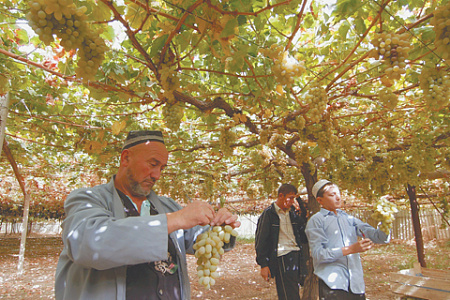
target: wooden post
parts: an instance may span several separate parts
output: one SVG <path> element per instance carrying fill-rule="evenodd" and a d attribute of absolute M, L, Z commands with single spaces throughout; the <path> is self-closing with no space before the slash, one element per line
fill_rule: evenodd
<path fill-rule="evenodd" d="M 410 201 L 411 211 L 411 217 L 413 226 L 416 245 L 417 250 L 418 260 L 422 268 L 426 268 L 423 239 L 421 230 L 419 214 L 419 205 L 417 201 L 416 192 L 415 186 L 410 186 L 412 185 L 407 184 L 406 192 L 407 192 Z"/>

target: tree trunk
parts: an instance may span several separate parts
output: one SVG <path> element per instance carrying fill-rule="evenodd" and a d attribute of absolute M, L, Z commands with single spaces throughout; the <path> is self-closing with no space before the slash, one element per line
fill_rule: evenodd
<path fill-rule="evenodd" d="M 9 101 L 9 93 L 5 94 L 7 95 L 0 95 L 0 155 L 1 155 L 3 147 L 3 143 L 5 135 L 6 122 L 8 113 Z"/>
<path fill-rule="evenodd" d="M 29 213 L 30 195 L 27 193 L 25 193 L 24 198 L 24 203 L 23 216 L 22 227 L 21 238 L 19 254 L 18 269 L 17 268 L 18 272 L 19 275 L 23 274 L 24 269 L 23 271 L 24 258 L 26 247 L 26 241 L 28 230 L 28 217 Z"/>
<path fill-rule="evenodd" d="M 25 183 L 23 178 L 20 173 L 16 163 L 9 148 L 6 140 L 4 140 L 3 146 L 3 150 L 11 165 L 14 171 L 16 178 L 18 181 L 24 195 L 24 204 L 22 225 L 22 229 L 20 247 L 19 253 L 18 272 L 19 275 L 23 273 L 23 266 L 25 250 L 26 241 L 28 225 L 28 218 L 30 199 L 30 195 L 26 192 Z"/>
<path fill-rule="evenodd" d="M 303 164 L 301 167 L 301 171 L 305 180 L 307 190 L 308 194 L 308 210 L 311 215 L 315 213 L 320 210 L 320 205 L 312 195 L 312 188 L 317 180 L 317 171 L 312 176 L 311 171 L 309 164 Z M 313 266 L 312 257 L 310 257 L 307 263 L 308 267 L 308 275 L 305 280 L 303 294 L 301 299 L 310 300 L 315 300 L 319 298 L 318 291 L 318 277 L 312 272 L 314 271 Z M 309 252 L 309 246 L 308 248 L 308 254 Z"/>
<path fill-rule="evenodd" d="M 418 260 L 421 266 L 425 268 L 426 266 L 425 258 L 424 253 L 424 247 L 419 215 L 419 205 L 417 201 L 416 192 L 415 186 L 412 186 L 408 184 L 406 190 L 410 201 L 411 211 L 411 217 L 412 219 L 415 238 Z"/>

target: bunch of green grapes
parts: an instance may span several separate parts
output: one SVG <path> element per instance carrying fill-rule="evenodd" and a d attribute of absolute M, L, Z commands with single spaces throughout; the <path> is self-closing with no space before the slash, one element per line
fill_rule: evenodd
<path fill-rule="evenodd" d="M 175 132 L 179 130 L 182 118 L 184 117 L 184 111 L 182 107 L 178 104 L 174 104 L 172 105 L 167 103 L 164 107 L 163 106 L 162 112 L 166 126 L 171 130 Z"/>
<path fill-rule="evenodd" d="M 26 16 L 29 21 L 29 24 L 44 44 L 49 45 L 53 42 L 55 34 L 59 38 L 61 46 L 68 51 L 79 49 L 78 54 L 79 58 L 77 70 L 76 69 L 77 76 L 86 80 L 91 80 L 95 75 L 100 65 L 104 58 L 104 54 L 107 49 L 105 42 L 100 37 L 99 33 L 91 30 L 87 21 L 86 13 L 87 9 L 85 6 L 77 7 L 72 0 L 30 0 L 29 5 L 30 9 Z"/>
<path fill-rule="evenodd" d="M 398 101 L 398 97 L 392 90 L 392 89 L 385 87 L 387 88 L 382 88 L 379 92 L 379 99 L 383 104 L 385 106 L 389 109 L 394 109 L 397 105 Z"/>
<path fill-rule="evenodd" d="M 319 145 L 320 156 L 326 159 L 329 159 L 331 153 L 336 146 L 339 145 L 339 138 L 338 138 L 335 133 L 334 135 L 331 129 L 331 126 L 323 126 L 321 130 L 316 134 L 318 147 Z"/>
<path fill-rule="evenodd" d="M 304 97 L 305 102 L 309 105 L 309 109 L 306 115 L 307 119 L 314 123 L 320 123 L 321 117 L 327 106 L 328 101 L 328 97 L 326 91 L 318 82 L 315 81 L 310 84 L 308 91 Z"/>
<path fill-rule="evenodd" d="M 434 66 L 425 66 L 422 70 L 420 77 L 419 75 L 420 86 L 423 91 L 424 97 L 427 104 L 431 109 L 438 110 L 448 105 L 450 98 L 450 76 L 445 68 L 437 68 Z"/>
<path fill-rule="evenodd" d="M 225 156 L 231 156 L 233 152 L 232 144 L 236 141 L 236 135 L 232 131 L 227 128 L 223 128 L 220 130 L 219 143 L 220 148 Z"/>
<path fill-rule="evenodd" d="M 197 259 L 197 275 L 199 279 L 199 283 L 209 290 L 220 276 L 218 270 L 218 266 L 221 258 L 224 253 L 223 245 L 230 242 L 231 236 L 236 237 L 239 233 L 229 225 L 224 226 L 215 226 L 210 230 L 199 235 L 193 247 L 195 251 L 195 256 Z"/>
<path fill-rule="evenodd" d="M 394 214 L 398 212 L 397 206 L 392 202 L 390 202 L 386 197 L 382 197 L 376 202 L 375 202 L 373 206 L 374 212 L 371 216 L 375 221 L 380 222 L 379 229 L 388 235 L 392 227 L 392 224 L 395 218 Z"/>
<path fill-rule="evenodd" d="M 277 145 L 282 145 L 283 143 L 283 136 L 279 133 L 278 132 L 273 134 L 272 135 L 269 140 L 267 144 L 268 147 L 274 149 L 272 148 L 276 148 Z"/>
<path fill-rule="evenodd" d="M 268 129 L 261 129 L 259 135 L 259 137 L 261 145 L 263 145 L 267 144 L 269 140 L 270 132 Z"/>
<path fill-rule="evenodd" d="M 436 33 L 435 40 L 436 52 L 441 55 L 442 59 L 446 59 L 450 58 L 450 53 L 449 55 L 450 49 L 450 2 L 446 3 L 448 4 L 437 7 L 433 14 L 434 18 L 430 22 L 434 27 L 435 35 Z"/>
<path fill-rule="evenodd" d="M 400 79 L 401 75 L 406 73 L 406 60 L 411 47 L 409 39 L 411 35 L 407 32 L 401 34 L 381 32 L 382 33 L 376 33 L 374 38 L 371 42 L 375 48 L 373 57 L 377 59 L 382 59 L 385 65 L 384 73 L 391 79 L 396 80 Z"/>
<path fill-rule="evenodd" d="M 310 149 L 309 142 L 304 143 L 302 142 L 297 142 L 293 148 L 293 149 L 295 156 L 296 161 L 300 161 L 304 164 L 308 164 L 309 165 L 309 169 L 312 175 L 314 174 L 316 167 L 312 160 Z"/>
<path fill-rule="evenodd" d="M 304 117 L 301 115 L 300 115 L 296 117 L 295 122 L 298 130 L 302 130 L 304 129 L 306 125 L 306 121 Z"/>
<path fill-rule="evenodd" d="M 293 149 L 295 156 L 296 161 L 306 161 L 310 160 L 310 155 L 309 148 L 307 144 L 299 141 L 294 145 Z"/>
<path fill-rule="evenodd" d="M 175 97 L 173 93 L 179 86 L 179 80 L 177 72 L 172 68 L 166 64 L 162 64 L 159 71 L 160 75 L 160 83 L 163 89 L 163 97 L 166 98 L 169 103 L 175 103 Z"/>
<path fill-rule="evenodd" d="M 286 85 L 287 87 L 291 87 L 296 77 L 300 77 L 306 70 L 303 61 L 299 61 L 295 58 L 289 55 L 288 51 L 284 51 L 282 46 L 278 46 L 274 44 L 268 49 L 261 49 L 261 53 L 266 56 L 273 60 L 274 63 L 271 70 L 274 75 L 277 82 L 282 85 Z"/>
<path fill-rule="evenodd" d="M 87 34 L 82 44 L 79 49 L 78 54 L 80 57 L 78 61 L 78 66 L 76 70 L 77 75 L 85 80 L 92 80 L 94 77 L 104 58 L 104 54 L 107 48 L 104 40 L 99 37 L 99 35 L 91 34 Z"/>

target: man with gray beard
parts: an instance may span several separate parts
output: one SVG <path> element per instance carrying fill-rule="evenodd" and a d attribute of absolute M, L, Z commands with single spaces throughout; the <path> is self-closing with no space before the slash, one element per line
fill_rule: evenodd
<path fill-rule="evenodd" d="M 190 299 L 190 285 L 187 271 L 186 254 L 192 254 L 196 237 L 211 226 L 227 224 L 235 228 L 240 226 L 237 217 L 224 208 L 215 211 L 211 205 L 202 201 L 195 201 L 183 207 L 170 198 L 157 195 L 152 189 L 168 162 L 168 153 L 161 131 L 130 131 L 121 152 L 119 170 L 109 183 L 73 191 L 66 200 L 65 207 L 66 217 L 62 225 L 64 247 L 57 266 L 55 285 L 55 299 L 150 299 L 181 300 Z"/>

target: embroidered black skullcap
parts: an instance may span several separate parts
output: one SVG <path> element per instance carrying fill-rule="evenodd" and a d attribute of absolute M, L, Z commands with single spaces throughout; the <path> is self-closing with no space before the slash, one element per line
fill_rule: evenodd
<path fill-rule="evenodd" d="M 150 141 L 155 141 L 160 142 L 164 144 L 164 139 L 161 131 L 153 131 L 146 130 L 142 131 L 131 131 L 129 132 L 122 149 L 122 151 L 137 145 L 143 143 Z"/>

